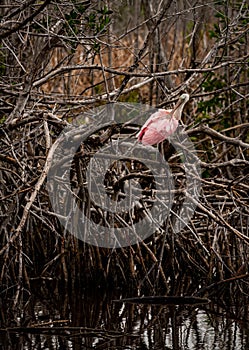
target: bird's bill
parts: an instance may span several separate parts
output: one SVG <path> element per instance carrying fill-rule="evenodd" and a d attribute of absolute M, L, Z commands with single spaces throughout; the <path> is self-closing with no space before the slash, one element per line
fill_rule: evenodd
<path fill-rule="evenodd" d="M 188 94 L 184 94 L 182 95 L 181 95 L 178 101 L 175 106 L 172 110 L 171 115 L 171 120 L 173 117 L 176 118 L 178 120 L 181 118 L 181 114 L 185 104 L 187 103 L 189 99 L 189 95 Z"/>
<path fill-rule="evenodd" d="M 189 100 L 189 96 L 188 94 L 185 94 L 181 95 L 178 101 L 172 111 L 174 113 L 176 110 L 177 109 L 182 105 L 183 105 Z"/>

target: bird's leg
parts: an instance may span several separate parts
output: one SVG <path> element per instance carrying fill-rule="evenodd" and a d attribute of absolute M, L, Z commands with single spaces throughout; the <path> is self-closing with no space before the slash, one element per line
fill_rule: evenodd
<path fill-rule="evenodd" d="M 160 159 L 158 160 L 161 164 L 162 163 L 162 159 L 164 159 L 164 146 L 163 142 L 161 142 L 157 145 L 158 151 L 161 155 Z"/>

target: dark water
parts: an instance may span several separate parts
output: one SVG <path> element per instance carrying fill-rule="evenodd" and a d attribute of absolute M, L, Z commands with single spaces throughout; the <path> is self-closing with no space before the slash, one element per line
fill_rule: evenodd
<path fill-rule="evenodd" d="M 236 308 L 231 306 L 219 307 L 215 304 L 170 306 L 129 304 L 113 302 L 112 299 L 117 299 L 117 295 L 113 297 L 89 292 L 83 296 L 77 295 L 73 298 L 66 295 L 49 300 L 33 300 L 26 304 L 26 314 L 18 316 L 13 322 L 13 327 L 3 330 L 0 335 L 0 349 L 12 350 L 17 349 L 107 349 L 119 350 L 140 349 L 152 349 L 156 350 L 171 349 L 183 349 L 210 350 L 227 349 L 232 350 L 249 349 L 249 336 L 248 306 L 244 305 Z M 20 327 L 26 317 L 27 325 Z"/>

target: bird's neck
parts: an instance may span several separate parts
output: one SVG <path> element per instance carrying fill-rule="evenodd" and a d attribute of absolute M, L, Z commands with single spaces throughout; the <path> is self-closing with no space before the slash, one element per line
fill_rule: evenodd
<path fill-rule="evenodd" d="M 184 104 L 182 104 L 179 106 L 174 110 L 172 110 L 172 115 L 171 119 L 173 116 L 176 120 L 180 120 L 181 119 L 181 115 L 184 107 Z"/>

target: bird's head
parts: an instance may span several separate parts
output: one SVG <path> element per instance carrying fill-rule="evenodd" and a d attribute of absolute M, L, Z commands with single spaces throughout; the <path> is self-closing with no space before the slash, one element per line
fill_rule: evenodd
<path fill-rule="evenodd" d="M 181 103 L 185 102 L 183 103 L 185 103 L 189 101 L 189 94 L 185 93 L 181 95 L 180 98 Z"/>

